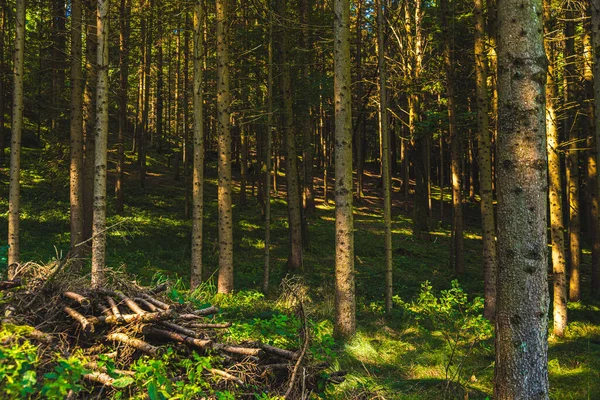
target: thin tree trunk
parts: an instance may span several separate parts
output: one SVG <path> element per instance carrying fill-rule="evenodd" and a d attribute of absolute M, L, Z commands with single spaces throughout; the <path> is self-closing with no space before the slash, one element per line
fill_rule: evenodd
<path fill-rule="evenodd" d="M 364 92 L 364 88 L 362 76 L 362 36 L 363 4 L 363 0 L 358 0 L 356 7 L 357 11 L 356 22 L 356 52 L 357 96 L 359 108 L 359 113 L 357 116 L 357 125 L 356 152 L 356 167 L 357 181 L 356 194 L 358 199 L 361 199 L 364 195 L 363 187 L 364 175 L 364 166 L 365 158 L 364 139 L 366 131 L 365 129 L 366 125 L 360 115 L 363 111 L 361 105 L 363 101 Z"/>
<path fill-rule="evenodd" d="M 495 218 L 494 213 L 492 183 L 491 158 L 491 141 L 489 129 L 488 110 L 487 75 L 487 61 L 485 53 L 485 37 L 483 7 L 483 0 L 475 0 L 474 4 L 475 26 L 475 42 L 474 46 L 476 79 L 478 146 L 482 228 L 483 256 L 484 284 L 484 316 L 490 320 L 494 320 L 496 304 L 496 275 L 497 271 Z"/>
<path fill-rule="evenodd" d="M 389 316 L 392 310 L 393 278 L 392 238 L 391 223 L 391 180 L 390 145 L 390 136 L 388 123 L 387 100 L 386 73 L 384 39 L 384 8 L 382 2 L 384 0 L 378 0 L 377 5 L 377 24 L 379 83 L 379 129 L 382 140 L 382 164 L 383 196 L 384 237 L 385 257 L 385 306 L 386 312 Z"/>
<path fill-rule="evenodd" d="M 497 292 L 495 377 L 494 398 L 499 400 L 510 399 L 549 399 L 547 350 L 548 296 L 547 269 L 547 153 L 545 139 L 545 104 L 546 58 L 543 46 L 542 0 L 533 0 L 525 9 L 521 0 L 501 0 L 498 5 L 498 109 L 499 113 L 497 165 L 498 225 L 498 271 Z"/>
<path fill-rule="evenodd" d="M 5 147 L 6 143 L 4 126 L 5 120 L 4 114 L 5 110 L 5 65 L 4 44 L 6 29 L 6 2 L 0 8 L 0 33 L 0 57 L 0 168 L 4 167 L 5 161 Z"/>
<path fill-rule="evenodd" d="M 228 19 L 228 0 L 217 0 L 216 16 L 217 30 L 217 87 L 218 143 L 219 152 L 218 165 L 218 204 L 219 260 L 218 293 L 231 293 L 234 287 L 233 264 L 233 239 L 231 161 L 230 98 Z"/>
<path fill-rule="evenodd" d="M 287 267 L 291 271 L 300 271 L 303 269 L 302 232 L 302 215 L 300 189 L 295 140 L 290 64 L 287 59 L 288 55 L 288 44 L 286 28 L 282 27 L 279 39 L 279 63 L 281 67 L 281 87 L 283 106 L 282 115 L 285 140 L 286 157 L 286 176 L 288 211 L 289 239 L 289 250 Z M 285 19 L 287 14 L 286 7 L 286 0 L 278 0 L 277 4 L 279 16 Z"/>
<path fill-rule="evenodd" d="M 544 0 L 545 38 L 544 42 L 546 54 L 549 60 L 546 87 L 546 126 L 547 142 L 549 189 L 550 223 L 550 231 L 552 250 L 553 284 L 553 313 L 554 321 L 553 334 L 562 337 L 567 324 L 567 296 L 565 247 L 562 202 L 562 189 L 559 146 L 559 135 L 557 123 L 556 108 L 558 94 L 555 77 L 555 64 L 554 50 L 548 35 L 554 30 L 554 22 L 551 18 L 551 7 L 550 0 Z"/>
<path fill-rule="evenodd" d="M 354 268 L 354 231 L 352 204 L 352 138 L 350 50 L 349 5 L 348 0 L 334 0 L 334 92 L 335 114 L 335 156 L 336 246 L 335 280 L 336 284 L 334 336 L 342 338 L 348 338 L 355 334 L 356 328 L 356 311 Z"/>
<path fill-rule="evenodd" d="M 73 0 L 71 8 L 71 69 L 70 73 L 71 79 L 70 85 L 71 97 L 70 146 L 70 244 L 75 250 L 73 267 L 77 271 L 81 268 L 82 248 L 81 246 L 75 248 L 74 246 L 84 241 L 83 226 L 83 121 L 82 72 L 82 7 L 81 0 Z"/>
<path fill-rule="evenodd" d="M 272 12 L 269 14 L 268 37 L 267 94 L 267 122 L 264 154 L 265 158 L 265 227 L 265 241 L 264 258 L 263 281 L 262 289 L 264 293 L 268 293 L 270 273 L 270 258 L 271 236 L 270 228 L 271 220 L 271 177 L 272 151 L 271 144 L 272 136 L 273 92 L 273 37 L 272 33 L 273 29 Z"/>
<path fill-rule="evenodd" d="M 106 252 L 106 190 L 108 122 L 108 63 L 109 39 L 108 30 L 109 26 L 108 22 L 109 0 L 98 0 L 97 23 L 97 38 L 98 42 L 97 55 L 98 76 L 97 85 L 95 151 L 94 200 L 92 255 L 92 287 L 97 288 L 103 284 Z"/>
<path fill-rule="evenodd" d="M 304 183 L 303 188 L 304 214 L 307 218 L 312 215 L 315 209 L 313 175 L 314 153 L 313 140 L 310 111 L 311 107 L 308 101 L 303 107 L 300 113 L 303 144 L 303 173 Z M 312 65 L 313 53 L 311 47 L 312 42 L 311 33 L 309 29 L 311 22 L 311 8 L 309 0 L 302 0 L 300 3 L 300 12 L 302 28 L 302 47 L 306 54 L 302 64 L 301 71 L 306 88 L 310 87 L 310 65 Z M 309 236 L 305 234 L 305 239 Z"/>
<path fill-rule="evenodd" d="M 23 90 L 25 31 L 25 0 L 16 0 L 16 7 L 15 24 L 16 22 L 13 73 L 13 96 L 11 142 L 10 169 L 9 196 L 8 229 L 8 266 L 20 262 L 20 234 L 19 230 L 20 222 L 20 175 L 21 153 L 21 140 L 23 125 L 24 95 Z"/>
<path fill-rule="evenodd" d="M 569 9 L 565 23 L 564 70 L 564 99 L 567 117 L 563 121 L 564 136 L 569 138 L 569 148 L 566 161 L 567 167 L 566 179 L 568 191 L 569 219 L 569 248 L 571 289 L 575 298 L 579 298 L 579 274 L 581 259 L 580 234 L 580 201 L 579 178 L 579 142 L 578 131 L 573 113 L 568 108 L 571 102 L 575 100 L 575 80 L 574 27 L 573 19 L 575 15 L 574 11 Z M 568 2 L 567 7 L 573 7 Z"/>
<path fill-rule="evenodd" d="M 203 81 L 202 58 L 204 53 L 202 31 L 203 15 L 202 0 L 196 0 L 194 7 L 193 28 L 194 57 L 193 62 L 193 77 L 194 81 L 193 98 L 193 109 L 194 125 L 193 144 L 194 154 L 192 191 L 193 195 L 192 206 L 192 234 L 191 257 L 191 281 L 190 288 L 195 289 L 202 281 L 202 273 L 203 267 L 202 260 L 203 238 L 203 192 L 204 170 L 204 135 L 203 128 L 204 124 L 203 111 L 203 89 L 202 85 Z"/>
<path fill-rule="evenodd" d="M 444 60 L 447 80 L 446 81 L 448 109 L 448 129 L 450 138 L 451 150 L 451 163 L 453 210 L 453 265 L 457 274 L 463 274 L 465 270 L 464 261 L 463 215 L 462 204 L 462 187 L 461 182 L 462 178 L 460 136 L 457 128 L 456 117 L 456 101 L 454 91 L 454 62 L 451 49 L 452 43 L 451 33 L 447 17 L 450 13 L 447 0 L 441 0 L 442 26 L 444 33 Z"/>
<path fill-rule="evenodd" d="M 129 0 L 120 0 L 120 16 L 119 20 L 120 28 L 119 44 L 120 48 L 119 96 L 119 127 L 117 143 L 117 155 L 116 174 L 115 191 L 116 203 L 115 207 L 118 214 L 124 212 L 124 177 L 125 155 L 125 135 L 128 126 L 127 121 L 128 86 L 129 64 L 129 47 L 130 25 L 130 4 Z"/>

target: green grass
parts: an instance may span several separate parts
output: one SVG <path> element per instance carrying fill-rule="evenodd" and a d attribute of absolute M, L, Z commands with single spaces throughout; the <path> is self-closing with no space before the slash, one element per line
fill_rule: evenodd
<path fill-rule="evenodd" d="M 446 383 L 445 370 L 449 352 L 440 328 L 429 327 L 405 309 L 398 307 L 390 318 L 383 315 L 384 265 L 383 226 L 378 200 L 370 198 L 371 202 L 356 203 L 355 220 L 356 288 L 358 311 L 358 333 L 352 341 L 332 347 L 335 357 L 325 354 L 335 366 L 349 371 L 346 381 L 328 392 L 331 398 L 434 399 L 464 397 L 460 388 Z M 166 167 L 166 159 L 153 153 L 149 159 L 147 187 L 142 191 L 135 175 L 134 159 L 129 157 L 125 190 L 126 206 L 123 216 L 114 214 L 112 184 L 109 183 L 108 225 L 116 225 L 108 232 L 107 261 L 109 268 L 121 267 L 146 284 L 157 274 L 186 282 L 189 276 L 191 222 L 185 218 L 185 199 L 184 178 L 176 182 Z M 25 149 L 23 156 L 21 234 L 22 259 L 46 262 L 69 248 L 69 207 L 66 163 L 47 164 L 40 150 Z M 584 290 L 584 302 L 569 305 L 570 323 L 564 339 L 549 338 L 549 363 L 551 399 L 600 399 L 600 303 L 592 301 Z M 393 228 L 395 294 L 408 304 L 418 296 L 422 281 L 429 280 L 435 290 L 447 289 L 456 277 L 449 265 L 450 237 L 443 221 L 431 235 L 431 241 L 420 241 L 411 236 L 411 219 L 394 209 Z M 305 272 L 303 278 L 311 300 L 308 306 L 322 339 L 332 333 L 334 273 L 334 217 L 332 204 L 319 203 L 315 215 L 309 222 L 310 243 L 305 252 Z M 263 222 L 258 204 L 250 195 L 247 206 L 234 205 L 235 289 L 246 294 L 261 287 L 264 248 Z M 270 321 L 277 315 L 278 284 L 286 274 L 287 242 L 287 216 L 284 194 L 281 190 L 272 203 L 271 293 L 266 297 L 224 304 L 224 311 L 240 317 L 240 324 L 251 324 L 253 314 Z M 478 347 L 464 361 L 461 376 L 471 399 L 484 399 L 493 393 L 493 350 Z M 214 165 L 209 165 L 205 191 L 204 244 L 204 272 L 206 278 L 215 277 L 218 264 L 216 186 Z M 465 249 L 466 273 L 458 280 L 471 299 L 483 294 L 479 231 L 470 225 L 466 231 Z M 8 168 L 0 169 L 0 210 L 7 210 Z M 0 215 L 0 238 L 7 238 L 7 211 Z M 589 276 L 589 253 L 584 252 L 583 276 Z M 477 207 L 470 207 L 469 213 L 477 214 Z M 491 348 L 493 339 L 484 342 Z"/>

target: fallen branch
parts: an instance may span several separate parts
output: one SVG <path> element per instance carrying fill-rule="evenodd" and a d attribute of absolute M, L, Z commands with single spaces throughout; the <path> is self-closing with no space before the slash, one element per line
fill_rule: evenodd
<path fill-rule="evenodd" d="M 127 306 L 130 310 L 137 314 L 144 314 L 147 312 L 140 307 L 140 306 L 127 296 L 121 292 L 119 291 L 111 291 L 104 289 L 100 290 L 106 294 L 119 297 Z"/>
<path fill-rule="evenodd" d="M 277 356 L 291 360 L 297 360 L 299 356 L 294 352 L 287 350 L 279 348 L 265 344 L 261 344 L 261 348 L 267 352 Z"/>
<path fill-rule="evenodd" d="M 148 293 L 151 294 L 156 294 L 164 291 L 168 289 L 168 284 L 169 283 L 165 282 L 158 285 L 154 288 L 149 290 Z"/>
<path fill-rule="evenodd" d="M 138 303 L 145 307 L 152 312 L 162 311 L 163 310 L 159 308 L 153 304 L 146 300 L 141 298 L 134 298 L 133 300 Z"/>
<path fill-rule="evenodd" d="M 112 385 L 115 379 L 111 377 L 106 373 L 97 371 L 93 371 L 93 372 L 86 374 L 83 375 L 83 379 L 84 378 L 90 381 L 100 383 L 103 385 L 112 387 Z"/>
<path fill-rule="evenodd" d="M 74 292 L 68 291 L 63 293 L 63 297 L 70 299 L 76 302 L 80 305 L 85 308 L 89 307 L 91 303 L 90 300 L 85 297 L 84 296 Z"/>
<path fill-rule="evenodd" d="M 115 341 L 122 343 L 139 350 L 145 353 L 149 354 L 153 356 L 158 356 L 162 351 L 158 347 L 151 345 L 144 341 L 139 339 L 133 338 L 125 334 L 121 333 L 114 333 L 107 336 L 106 337 L 108 340 Z"/>
<path fill-rule="evenodd" d="M 112 297 L 108 296 L 107 295 L 106 299 L 109 305 L 112 312 L 116 318 L 121 318 L 121 314 L 117 304 L 116 303 Z"/>
<path fill-rule="evenodd" d="M 161 325 L 162 325 L 171 329 L 175 331 L 194 338 L 198 338 L 198 333 L 192 330 L 168 321 L 161 321 Z"/>
<path fill-rule="evenodd" d="M 244 385 L 244 382 L 240 379 L 233 375 L 225 371 L 214 368 L 209 369 L 209 371 L 214 374 L 226 378 L 227 380 L 231 380 L 242 386 Z"/>
<path fill-rule="evenodd" d="M 126 314 L 118 316 L 114 315 L 110 316 L 90 317 L 89 320 L 95 324 L 107 324 L 112 325 L 127 324 L 135 322 L 143 322 L 145 323 L 156 322 L 169 319 L 176 317 L 176 313 L 172 310 L 171 310 L 154 313 L 136 314 Z"/>
<path fill-rule="evenodd" d="M 210 307 L 193 311 L 193 314 L 199 316 L 204 316 L 209 315 L 216 314 L 219 312 L 219 308 L 216 306 L 210 306 Z"/>
<path fill-rule="evenodd" d="M 213 346 L 216 350 L 221 350 L 230 353 L 251 356 L 259 357 L 265 354 L 261 348 L 250 348 L 235 346 L 225 345 L 218 343 Z"/>
<path fill-rule="evenodd" d="M 63 309 L 69 316 L 78 322 L 81 326 L 83 331 L 87 333 L 89 332 L 93 332 L 94 330 L 94 326 L 86 317 L 75 310 L 67 306 L 66 305 Z"/>
<path fill-rule="evenodd" d="M 17 278 L 17 279 L 6 281 L 0 281 L 0 290 L 10 289 L 14 288 L 19 287 L 23 284 L 22 283 L 21 279 Z"/>
<path fill-rule="evenodd" d="M 232 322 L 229 322 L 225 323 L 191 323 L 189 326 L 196 329 L 221 329 L 228 328 L 232 326 Z"/>
<path fill-rule="evenodd" d="M 140 297 L 156 306 L 165 310 L 169 309 L 171 307 L 170 305 L 158 300 L 153 297 L 149 295 L 144 293 L 140 293 Z"/>
<path fill-rule="evenodd" d="M 158 336 L 178 342 L 187 344 L 191 346 L 197 347 L 203 349 L 209 348 L 213 346 L 213 342 L 211 340 L 199 339 L 181 334 L 176 332 L 173 332 L 156 328 L 145 327 L 143 331 L 145 335 L 146 334 L 154 335 Z"/>

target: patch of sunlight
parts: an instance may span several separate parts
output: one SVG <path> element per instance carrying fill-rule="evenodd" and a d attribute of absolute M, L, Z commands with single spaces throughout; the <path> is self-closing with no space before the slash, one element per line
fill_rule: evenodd
<path fill-rule="evenodd" d="M 591 255 L 591 250 L 589 249 L 583 248 L 582 250 L 582 254 Z"/>
<path fill-rule="evenodd" d="M 238 224 L 240 227 L 250 231 L 251 231 L 263 228 L 262 227 L 256 224 L 250 222 L 246 220 L 240 220 Z"/>
<path fill-rule="evenodd" d="M 346 346 L 346 351 L 358 360 L 362 362 L 375 362 L 380 359 L 380 355 L 378 350 L 374 347 L 369 336 L 365 336 L 363 333 L 359 332 Z"/>
<path fill-rule="evenodd" d="M 568 324 L 565 336 L 565 338 L 570 339 L 595 338 L 600 337 L 600 326 L 589 322 L 575 321 Z"/>
<path fill-rule="evenodd" d="M 430 235 L 442 237 L 450 237 L 450 233 L 448 232 L 432 231 L 433 232 L 429 232 Z"/>
<path fill-rule="evenodd" d="M 399 234 L 407 236 L 412 236 L 413 234 L 412 229 L 404 228 L 401 228 L 397 229 L 392 229 L 392 233 L 395 234 Z"/>
<path fill-rule="evenodd" d="M 335 217 L 328 217 L 322 216 L 321 219 L 325 221 L 330 221 L 334 222 L 335 221 Z"/>
<path fill-rule="evenodd" d="M 327 211 L 335 209 L 335 204 L 331 202 L 319 202 L 316 204 L 316 208 L 323 210 L 327 210 Z"/>
<path fill-rule="evenodd" d="M 475 233 L 471 233 L 465 232 L 464 235 L 465 238 L 470 239 L 478 240 L 482 240 L 482 236 L 479 234 Z"/>
<path fill-rule="evenodd" d="M 264 240 L 260 239 L 256 239 L 247 237 L 243 237 L 242 239 L 242 243 L 246 246 L 248 247 L 252 247 L 256 249 L 264 249 L 265 245 Z"/>
<path fill-rule="evenodd" d="M 445 367 L 442 365 L 424 365 L 414 363 L 411 367 L 408 374 L 410 379 L 423 379 L 428 378 L 441 379 L 445 379 Z"/>
<path fill-rule="evenodd" d="M 584 304 L 579 301 L 577 302 L 569 302 L 568 305 L 568 309 L 571 310 L 575 310 L 594 311 L 600 311 L 600 306 L 595 305 L 591 304 Z"/>

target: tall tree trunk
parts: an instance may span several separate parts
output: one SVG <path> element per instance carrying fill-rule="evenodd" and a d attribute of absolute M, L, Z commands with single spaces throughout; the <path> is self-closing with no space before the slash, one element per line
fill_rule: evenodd
<path fill-rule="evenodd" d="M 16 22 L 13 73 L 13 96 L 11 142 L 10 169 L 9 196 L 8 229 L 8 264 L 9 266 L 15 263 L 20 263 L 20 237 L 19 226 L 20 220 L 19 216 L 20 210 L 20 175 L 21 153 L 21 140 L 23 124 L 24 97 L 23 88 L 25 31 L 25 0 L 16 0 L 16 7 L 15 24 Z"/>
<path fill-rule="evenodd" d="M 569 247 L 571 288 L 575 297 L 579 298 L 579 274 L 581 258 L 580 235 L 580 206 L 579 173 L 579 137 L 575 119 L 572 112 L 568 108 L 570 103 L 575 100 L 575 80 L 574 25 L 575 12 L 568 8 L 565 22 L 564 71 L 564 101 L 566 108 L 566 117 L 563 122 L 563 130 L 570 143 L 566 161 L 567 167 L 567 179 L 569 214 Z M 567 7 L 573 7 L 572 3 L 567 3 Z"/>
<path fill-rule="evenodd" d="M 86 66 L 85 64 L 86 78 L 84 96 L 84 175 L 83 190 L 84 212 L 84 239 L 88 239 L 92 237 L 94 190 L 95 138 L 96 110 L 97 56 L 97 27 L 96 12 L 97 4 L 95 0 L 86 0 L 85 6 L 86 30 Z"/>
<path fill-rule="evenodd" d="M 336 246 L 335 280 L 336 284 L 334 336 L 342 338 L 349 338 L 356 332 L 356 310 L 354 271 L 354 247 L 352 199 L 353 184 L 352 179 L 352 137 L 350 51 L 349 0 L 334 0 L 334 93 L 335 115 L 335 156 Z"/>
<path fill-rule="evenodd" d="M 567 324 L 567 296 L 566 273 L 564 229 L 563 221 L 562 198 L 561 167 L 559 148 L 559 135 L 557 123 L 556 108 L 558 93 L 555 77 L 555 64 L 554 50 L 549 35 L 555 29 L 551 14 L 551 7 L 550 0 L 544 0 L 544 17 L 545 21 L 544 28 L 546 38 L 544 42 L 546 54 L 549 60 L 546 87 L 546 123 L 549 187 L 550 231 L 552 250 L 553 284 L 553 300 L 554 334 L 562 337 Z"/>
<path fill-rule="evenodd" d="M 149 133 L 149 121 L 151 66 L 152 50 L 152 0 L 144 0 L 141 6 L 143 15 L 141 17 L 141 36 L 144 42 L 143 53 L 142 86 L 143 96 L 140 131 L 138 147 L 139 173 L 140 184 L 141 188 L 145 188 L 146 170 L 146 151 Z"/>
<path fill-rule="evenodd" d="M 158 151 L 162 151 L 164 131 L 164 120 L 163 116 L 164 112 L 164 67 L 163 44 L 164 37 L 163 30 L 163 23 L 159 20 L 157 20 L 157 37 L 156 50 L 157 54 L 156 69 L 156 85 L 155 108 L 156 133 L 154 146 Z M 156 8 L 158 8 L 157 15 L 160 16 L 160 8 L 162 4 L 158 3 Z"/>
<path fill-rule="evenodd" d="M 5 109 L 5 58 L 4 46 L 6 27 L 6 10 L 7 6 L 5 2 L 0 8 L 0 33 L 0 57 L 0 168 L 5 166 L 5 132 L 4 127 L 5 119 L 4 115 Z"/>
<path fill-rule="evenodd" d="M 109 0 L 98 0 L 97 21 L 97 38 L 98 42 L 97 55 L 97 66 L 98 70 L 97 85 L 95 151 L 94 200 L 93 229 L 92 252 L 92 287 L 96 288 L 102 286 L 104 279 L 104 275 L 106 248 L 106 194 L 107 160 L 108 118 L 108 63 L 109 39 L 108 30 L 109 26 L 108 22 Z"/>
<path fill-rule="evenodd" d="M 218 293 L 231 293 L 234 287 L 233 264 L 233 237 L 231 161 L 230 98 L 229 58 L 228 19 L 228 0 L 217 0 L 216 6 L 217 40 L 217 87 L 218 143 L 219 152 L 218 165 L 218 212 L 219 218 L 218 222 L 219 240 L 219 266 Z"/>
<path fill-rule="evenodd" d="M 117 143 L 117 158 L 116 171 L 115 190 L 116 204 L 115 206 L 117 213 L 123 213 L 124 209 L 124 177 L 125 155 L 125 135 L 128 127 L 127 120 L 128 87 L 129 65 L 129 47 L 130 25 L 130 0 L 120 0 L 120 16 L 119 20 L 120 28 L 119 44 L 120 50 L 119 94 L 119 127 Z"/>
<path fill-rule="evenodd" d="M 202 59 L 204 51 L 203 46 L 203 38 L 202 31 L 203 15 L 202 0 L 196 0 L 194 7 L 193 28 L 194 57 L 193 62 L 193 77 L 194 81 L 193 96 L 193 114 L 194 120 L 193 129 L 193 150 L 194 152 L 192 192 L 193 196 L 192 203 L 192 234 L 191 257 L 191 283 L 190 287 L 193 289 L 199 286 L 202 281 L 202 271 L 203 267 L 202 260 L 203 238 L 203 192 L 204 170 L 204 135 L 203 128 L 204 124 L 203 115 L 203 80 Z"/>
<path fill-rule="evenodd" d="M 313 175 L 314 153 L 312 128 L 311 123 L 311 104 L 307 100 L 300 112 L 300 126 L 302 131 L 303 145 L 303 173 L 304 183 L 303 188 L 304 216 L 310 216 L 313 214 L 315 209 Z M 306 55 L 301 67 L 301 75 L 302 75 L 305 89 L 310 87 L 311 79 L 310 73 L 313 60 L 313 53 L 311 46 L 313 42 L 309 28 L 311 23 L 311 5 L 309 0 L 302 0 L 300 3 L 300 15 L 302 27 L 302 47 Z"/>
<path fill-rule="evenodd" d="M 72 0 L 71 12 L 71 84 L 70 147 L 70 243 L 75 250 L 73 267 L 77 270 L 81 269 L 82 247 L 73 247 L 84 241 L 83 226 L 83 121 L 82 108 L 83 104 L 82 89 L 82 7 L 81 0 Z"/>
<path fill-rule="evenodd" d="M 50 124 L 51 134 L 57 139 L 62 139 L 65 132 L 63 132 L 64 126 L 60 123 L 65 106 L 64 95 L 64 83 L 66 79 L 66 68 L 65 64 L 66 44 L 66 9 L 64 0 L 51 0 L 51 38 L 52 44 L 50 65 L 51 63 L 51 93 L 52 103 L 49 108 L 50 112 Z"/>
<path fill-rule="evenodd" d="M 475 26 L 475 42 L 474 47 L 475 61 L 477 117 L 480 193 L 481 203 L 484 282 L 484 316 L 492 321 L 495 315 L 496 293 L 496 270 L 497 272 L 495 218 L 494 213 L 492 183 L 491 158 L 491 141 L 489 129 L 488 109 L 487 74 L 487 61 L 485 51 L 485 24 L 483 11 L 484 7 L 483 0 L 475 0 L 474 4 Z"/>
<path fill-rule="evenodd" d="M 359 112 L 356 118 L 358 125 L 356 129 L 357 133 L 356 144 L 356 170 L 357 180 L 356 195 L 358 199 L 362 198 L 364 194 L 363 186 L 364 176 L 365 150 L 364 142 L 366 131 L 366 124 L 361 115 L 364 111 L 362 106 L 364 93 L 364 89 L 362 73 L 362 33 L 363 29 L 362 25 L 363 17 L 363 0 L 358 0 L 356 7 L 357 11 L 356 22 L 356 68 L 357 90 L 357 103 Z"/>
<path fill-rule="evenodd" d="M 452 34 L 449 27 L 448 16 L 450 13 L 447 0 L 441 0 L 442 26 L 444 34 L 444 60 L 447 80 L 446 80 L 448 111 L 448 128 L 451 146 L 451 167 L 452 181 L 453 215 L 453 265 L 457 274 L 463 274 L 465 270 L 464 261 L 463 215 L 462 204 L 462 187 L 461 183 L 462 177 L 461 158 L 461 138 L 457 129 L 456 116 L 456 102 L 454 90 L 454 63 L 452 49 Z"/>
<path fill-rule="evenodd" d="M 288 207 L 289 245 L 288 263 L 287 264 L 289 271 L 300 271 L 303 269 L 302 238 L 302 215 L 301 202 L 297 155 L 296 152 L 292 97 L 291 76 L 290 65 L 288 61 L 288 48 L 287 29 L 282 26 L 279 39 L 279 64 L 281 67 L 281 87 L 283 106 L 282 112 L 283 128 L 285 139 L 287 197 Z M 277 12 L 281 18 L 285 19 L 287 14 L 286 7 L 286 0 L 277 0 Z"/>
<path fill-rule="evenodd" d="M 390 145 L 390 136 L 388 123 L 387 100 L 386 74 L 384 38 L 385 25 L 383 0 L 378 0 L 377 5 L 377 25 L 379 84 L 379 129 L 382 140 L 382 164 L 383 196 L 383 206 L 384 228 L 385 235 L 384 239 L 385 255 L 385 305 L 386 313 L 390 314 L 392 310 L 393 282 L 392 234 L 391 227 L 391 180 Z"/>
<path fill-rule="evenodd" d="M 548 298 L 547 271 L 547 156 L 545 138 L 545 102 L 546 58 L 543 45 L 542 0 L 534 0 L 524 7 L 522 0 L 500 0 L 498 4 L 498 109 L 499 113 L 497 165 L 498 225 L 498 273 L 497 290 L 495 380 L 494 397 L 499 400 L 510 399 L 545 399 L 549 398 L 547 348 Z"/>
<path fill-rule="evenodd" d="M 264 294 L 268 292 L 270 275 L 270 258 L 271 236 L 270 228 L 271 220 L 271 184 L 272 152 L 271 143 L 272 139 L 273 111 L 273 38 L 273 13 L 269 12 L 268 32 L 267 89 L 267 122 L 264 154 L 265 158 L 265 214 L 265 242 L 264 257 L 263 280 L 262 289 Z"/>
<path fill-rule="evenodd" d="M 596 146 L 596 156 L 600 158 L 600 51 L 594 51 L 593 75 L 594 77 L 593 85 L 594 99 L 594 130 L 593 134 Z M 595 0 L 591 2 L 591 9 L 592 43 L 595 50 L 600 49 L 600 4 Z M 600 263 L 592 263 L 591 285 L 592 293 L 597 296 L 600 294 Z M 600 191 L 600 174 L 596 173 L 596 186 Z M 600 224 L 600 220 L 596 220 L 591 223 Z M 595 161 L 598 163 L 598 159 Z"/>

